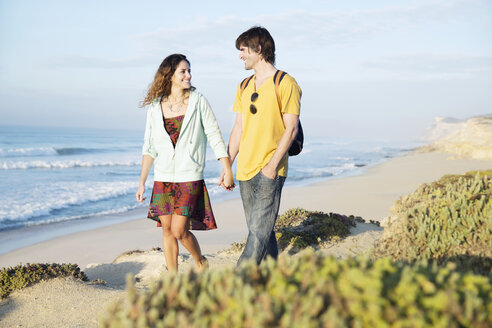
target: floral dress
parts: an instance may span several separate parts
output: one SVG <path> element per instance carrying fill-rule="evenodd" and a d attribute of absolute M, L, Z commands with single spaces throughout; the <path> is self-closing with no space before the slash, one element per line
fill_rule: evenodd
<path fill-rule="evenodd" d="M 214 216 L 212 210 L 209 196 L 203 179 L 198 181 L 182 182 L 168 182 L 154 181 L 153 190 L 147 218 L 157 221 L 157 227 L 161 226 L 158 216 L 175 214 L 191 218 L 189 228 L 191 230 L 208 230 L 217 228 Z M 174 147 L 178 139 L 184 116 L 185 115 L 169 118 L 164 118 L 164 127 L 171 139 Z"/>

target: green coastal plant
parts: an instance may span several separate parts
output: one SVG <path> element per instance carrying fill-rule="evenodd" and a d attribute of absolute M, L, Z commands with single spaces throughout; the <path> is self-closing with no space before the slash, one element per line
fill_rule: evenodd
<path fill-rule="evenodd" d="M 355 226 L 357 222 L 366 222 L 360 217 L 349 216 L 333 213 L 326 213 L 318 211 L 311 211 L 301 208 L 293 208 L 278 216 L 274 229 L 276 234 L 279 250 L 283 251 L 287 249 L 291 253 L 295 253 L 300 251 L 309 247 L 317 248 L 329 242 L 337 242 L 348 235 L 351 227 Z M 245 246 L 245 242 L 238 243 L 234 242 L 225 252 L 232 252 L 230 253 L 242 252 Z"/>
<path fill-rule="evenodd" d="M 60 277 L 68 277 L 78 279 L 84 281 L 88 280 L 87 276 L 80 269 L 77 264 L 58 264 L 54 263 L 50 264 L 41 264 L 37 263 L 37 264 L 18 265 L 14 267 L 0 268 L 0 298 L 5 298 L 12 292 L 28 286 L 40 281 Z"/>
<path fill-rule="evenodd" d="M 219 251 L 219 253 L 239 253 L 243 251 L 245 246 L 246 242 L 233 242 L 229 248 L 224 250 Z"/>
<path fill-rule="evenodd" d="M 375 248 L 374 257 L 390 256 L 395 260 L 413 261 L 419 259 L 431 259 L 443 263 L 450 261 L 458 262 L 460 268 L 473 270 L 483 273 L 492 273 L 492 170 L 470 172 L 464 175 L 447 175 L 436 181 L 429 184 L 423 184 L 413 193 L 397 201 L 391 211 L 390 224 Z"/>
<path fill-rule="evenodd" d="M 275 228 L 278 245 L 281 250 L 289 249 L 292 254 L 308 247 L 318 247 L 328 242 L 336 242 L 345 237 L 350 233 L 350 227 L 355 226 L 355 221 L 354 217 L 349 217 L 335 213 L 327 213 L 316 211 L 310 211 L 300 208 L 294 208 L 286 211 L 283 215 L 279 216 L 276 222 Z"/>
<path fill-rule="evenodd" d="M 339 260 L 309 251 L 305 251 L 293 257 L 282 254 L 277 261 L 269 259 L 259 265 L 249 262 L 237 269 L 211 270 L 201 274 L 191 272 L 175 275 L 164 275 L 147 291 L 137 291 L 130 276 L 128 280 L 126 302 L 114 302 L 99 322 L 102 327 L 108 328 L 119 327 L 321 327 L 491 327 L 492 289 L 491 278 L 469 272 L 455 271 L 455 265 L 451 263 L 442 266 L 424 261 L 419 261 L 410 265 L 384 258 L 373 261 L 367 258 L 354 258 Z"/>

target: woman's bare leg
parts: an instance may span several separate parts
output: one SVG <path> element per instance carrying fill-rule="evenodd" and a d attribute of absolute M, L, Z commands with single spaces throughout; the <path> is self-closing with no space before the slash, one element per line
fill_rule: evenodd
<path fill-rule="evenodd" d="M 206 259 L 202 256 L 200 247 L 196 238 L 188 229 L 190 219 L 184 216 L 176 215 L 172 215 L 171 226 L 171 230 L 175 238 L 179 240 L 184 247 L 188 250 L 193 257 L 195 261 L 197 268 L 199 271 L 203 270 L 206 263 Z"/>
<path fill-rule="evenodd" d="M 164 216 L 158 216 L 161 222 L 163 235 L 163 251 L 166 263 L 167 268 L 169 272 L 177 272 L 178 268 L 178 258 L 179 248 L 177 240 L 173 234 L 171 229 L 172 221 L 172 215 L 166 215 Z"/>

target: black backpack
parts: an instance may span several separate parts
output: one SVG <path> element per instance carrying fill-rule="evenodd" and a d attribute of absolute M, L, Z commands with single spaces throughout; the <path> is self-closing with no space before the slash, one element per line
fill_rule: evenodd
<path fill-rule="evenodd" d="M 303 149 L 303 145 L 304 137 L 301 123 L 299 118 L 298 125 L 298 130 L 296 135 L 288 151 L 289 156 L 295 156 L 299 154 Z M 278 91 L 279 85 L 283 78 L 287 73 L 279 70 L 277 70 L 274 76 L 275 89 L 277 100 L 280 110 L 282 109 L 282 105 L 280 100 L 280 96 Z M 241 95 L 244 90 L 247 86 L 254 75 L 253 75 L 241 81 Z"/>

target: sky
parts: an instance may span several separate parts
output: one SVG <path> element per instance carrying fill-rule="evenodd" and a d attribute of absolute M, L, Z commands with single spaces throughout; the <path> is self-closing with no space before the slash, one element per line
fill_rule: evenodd
<path fill-rule="evenodd" d="M 492 113 L 492 0 L 367 1 L 301 0 L 235 2 L 231 1 L 163 1 L 149 0 L 133 1 L 117 0 L 55 1 L 0 0 L 0 125 L 57 126 L 144 130 L 145 112 L 139 105 L 161 61 L 171 53 L 184 53 L 191 62 L 192 84 L 210 101 L 226 140 L 234 121 L 232 107 L 238 83 L 253 72 L 245 71 L 234 41 L 242 32 L 254 25 L 261 25 L 269 30 L 276 43 L 276 67 L 287 72 L 296 79 L 302 90 L 301 120 L 306 134 L 336 140 L 412 140 L 421 136 L 437 116 L 464 118 Z"/>

